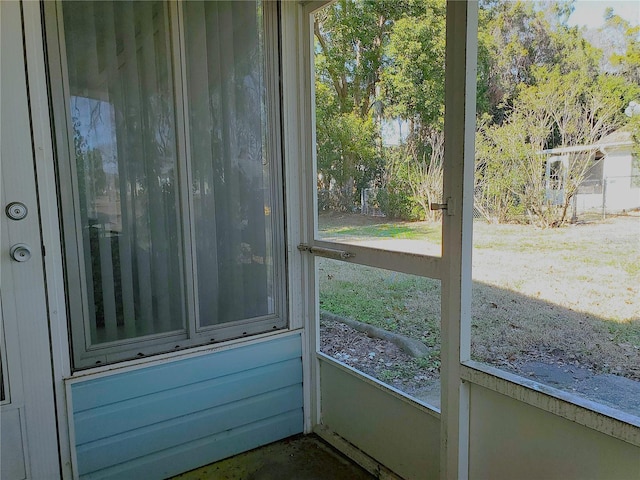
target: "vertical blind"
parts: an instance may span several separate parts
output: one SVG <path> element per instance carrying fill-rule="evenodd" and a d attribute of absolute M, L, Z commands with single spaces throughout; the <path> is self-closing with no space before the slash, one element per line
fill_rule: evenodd
<path fill-rule="evenodd" d="M 182 2 L 179 24 L 166 2 L 113 1 L 77 2 L 64 1 L 62 5 L 70 136 L 76 233 L 85 293 L 81 326 L 72 327 L 72 336 L 83 336 L 87 350 L 145 338 L 179 334 L 187 335 L 226 324 L 244 323 L 278 314 L 278 279 L 282 261 L 282 246 L 276 246 L 279 228 L 273 214 L 277 208 L 280 183 L 274 172 L 272 131 L 280 125 L 269 125 L 265 76 L 264 17 L 262 2 Z M 182 27 L 184 46 L 179 40 L 176 25 Z"/>
<path fill-rule="evenodd" d="M 181 329 L 184 324 L 184 298 L 182 290 L 181 242 L 179 232 L 179 205 L 176 193 L 177 161 L 171 57 L 167 6 L 161 2 L 63 2 L 64 21 L 77 184 L 88 300 L 88 310 L 91 344 L 100 343 Z"/>
<path fill-rule="evenodd" d="M 261 5 L 250 2 L 186 2 L 184 6 L 187 82 L 189 101 L 190 146 L 193 181 L 194 217 L 200 324 L 206 325 L 267 315 L 274 312 L 273 299 L 274 295 L 273 260 L 268 241 L 272 234 L 270 182 L 266 143 L 266 129 L 262 39 L 260 35 L 262 19 Z"/>

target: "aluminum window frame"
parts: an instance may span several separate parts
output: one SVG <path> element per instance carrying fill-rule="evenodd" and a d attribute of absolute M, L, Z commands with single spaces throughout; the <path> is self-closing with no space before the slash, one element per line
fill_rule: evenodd
<path fill-rule="evenodd" d="M 262 0 L 264 83 L 266 110 L 266 149 L 270 167 L 270 185 L 274 274 L 274 314 L 210 326 L 200 326 L 198 318 L 195 242 L 192 222 L 193 206 L 192 193 L 189 187 L 191 162 L 189 149 L 188 94 L 186 83 L 186 48 L 184 38 L 184 18 L 181 2 L 175 1 L 168 2 L 167 10 L 169 29 L 171 76 L 173 87 L 178 192 L 176 197 L 178 214 L 181 218 L 178 233 L 181 242 L 182 282 L 184 293 L 184 312 L 185 324 L 183 329 L 92 345 L 90 335 L 90 298 L 85 274 L 75 161 L 73 153 L 73 136 L 68 102 L 70 98 L 61 2 L 44 2 L 43 7 L 47 55 L 49 90 L 51 97 L 57 191 L 63 249 L 65 287 L 71 351 L 72 371 L 76 371 L 220 342 L 283 330 L 289 327 L 286 273 L 286 247 L 284 205 L 284 179 L 281 112 L 282 96 L 280 81 L 282 67 L 280 10 L 278 2 Z"/>

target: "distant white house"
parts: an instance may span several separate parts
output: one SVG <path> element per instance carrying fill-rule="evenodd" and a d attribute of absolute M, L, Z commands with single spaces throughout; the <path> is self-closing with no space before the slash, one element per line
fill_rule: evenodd
<path fill-rule="evenodd" d="M 547 198 L 557 203 L 561 203 L 564 197 L 564 189 L 567 171 L 570 158 L 579 155 L 587 155 L 591 157 L 591 164 L 573 202 L 574 209 L 579 212 L 595 210 L 611 213 L 640 209 L 640 171 L 637 158 L 634 162 L 633 141 L 631 132 L 619 130 L 608 135 L 595 144 L 550 149 L 540 152 L 548 156 L 545 161 L 545 174 Z"/>

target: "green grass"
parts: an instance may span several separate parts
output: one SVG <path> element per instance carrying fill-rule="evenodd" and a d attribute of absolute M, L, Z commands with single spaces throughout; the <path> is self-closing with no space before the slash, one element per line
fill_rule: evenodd
<path fill-rule="evenodd" d="M 440 305 L 440 282 L 436 280 L 326 259 L 319 259 L 320 308 L 330 312 L 415 338 L 422 341 L 430 347 L 440 343 L 435 340 L 439 331 Z"/>
<path fill-rule="evenodd" d="M 636 348 L 640 348 L 640 321 L 627 321 L 629 322 L 611 323 L 606 323 L 610 335 L 609 340 L 615 343 L 626 343 Z M 639 369 L 640 365 L 638 365 Z"/>
<path fill-rule="evenodd" d="M 475 280 L 472 302 L 472 351 L 475 359 L 503 368 L 508 363 L 544 358 L 550 351 L 557 351 L 593 367 L 595 371 L 611 371 L 640 380 L 640 313 L 637 305 L 640 292 L 640 246 L 638 240 L 640 218 L 622 218 L 594 224 L 542 230 L 524 225 L 500 225 L 474 224 L 474 271 L 483 281 Z M 440 352 L 440 281 L 325 259 L 319 259 L 320 308 L 414 338 Z M 394 223 L 353 226 L 350 217 L 325 229 L 324 233 L 335 237 L 380 238 L 440 241 L 440 227 L 424 223 Z M 382 374 L 390 379 L 410 378 L 414 370 L 425 367 L 413 362 L 405 366 L 395 366 Z"/>
<path fill-rule="evenodd" d="M 393 331 L 397 330 L 397 322 L 387 321 L 402 311 L 401 307 L 397 306 L 390 295 L 380 295 L 375 285 L 372 289 L 361 292 L 356 292 L 360 286 L 354 283 L 342 281 L 331 282 L 331 288 L 324 287 L 320 300 L 320 308 L 338 315 L 356 319 L 360 321 Z"/>
<path fill-rule="evenodd" d="M 386 238 L 399 239 L 426 240 L 435 242 L 439 242 L 441 237 L 441 229 L 439 224 L 431 224 L 424 222 L 409 223 L 399 222 L 392 222 L 369 225 L 333 227 L 321 228 L 323 236 L 349 237 L 364 238 Z"/>
<path fill-rule="evenodd" d="M 438 371 L 440 367 L 440 350 L 433 350 L 429 356 L 424 358 L 414 359 L 408 362 L 396 365 L 388 368 L 381 371 L 380 375 L 380 380 L 387 382 L 392 382 L 396 380 L 407 381 L 424 372 L 425 370 L 430 371 Z"/>

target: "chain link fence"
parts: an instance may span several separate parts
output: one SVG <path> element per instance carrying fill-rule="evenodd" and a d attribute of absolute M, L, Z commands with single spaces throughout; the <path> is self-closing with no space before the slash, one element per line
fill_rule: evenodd
<path fill-rule="evenodd" d="M 624 176 L 610 177 L 599 180 L 588 180 L 582 183 L 571 202 L 571 218 L 573 222 L 590 220 L 603 219 L 611 215 L 616 215 L 634 210 L 640 209 L 640 175 L 634 176 Z"/>
<path fill-rule="evenodd" d="M 361 211 L 363 215 L 378 217 L 382 217 L 386 216 L 384 212 L 380 209 L 377 200 L 377 195 L 380 189 L 378 188 L 367 188 L 362 190 L 361 197 Z"/>

